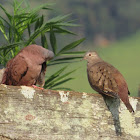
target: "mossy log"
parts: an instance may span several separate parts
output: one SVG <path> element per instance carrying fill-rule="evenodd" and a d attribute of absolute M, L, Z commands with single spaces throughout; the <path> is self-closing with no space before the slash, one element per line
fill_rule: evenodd
<path fill-rule="evenodd" d="M 136 113 L 131 113 L 127 110 L 121 101 L 119 115 L 122 132 L 122 136 L 117 136 L 115 131 L 114 122 L 111 114 L 108 110 L 104 101 L 101 95 L 97 94 L 93 94 L 73 92 L 69 92 L 48 90 L 41 90 L 35 89 L 31 87 L 21 86 L 14 86 L 0 85 L 0 139 L 3 140 L 66 140 L 121 140 L 140 140 L 140 100 L 135 98 L 129 97 L 130 101 Z"/>

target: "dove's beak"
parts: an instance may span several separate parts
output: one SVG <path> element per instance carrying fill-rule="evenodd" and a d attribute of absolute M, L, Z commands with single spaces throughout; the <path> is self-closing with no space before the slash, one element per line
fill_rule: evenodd
<path fill-rule="evenodd" d="M 81 60 L 81 61 L 86 60 L 87 60 L 86 54 Z"/>
<path fill-rule="evenodd" d="M 83 60 L 87 60 L 87 56 L 85 55 L 83 58 Z"/>
<path fill-rule="evenodd" d="M 85 59 L 83 58 L 79 61 L 83 61 Z"/>

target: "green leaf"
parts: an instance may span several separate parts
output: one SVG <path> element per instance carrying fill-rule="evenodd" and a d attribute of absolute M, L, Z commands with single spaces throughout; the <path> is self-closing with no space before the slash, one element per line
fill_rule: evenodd
<path fill-rule="evenodd" d="M 11 16 L 1 4 L 0 3 L 0 7 L 4 12 L 8 18 L 10 20 L 11 20 Z"/>
<path fill-rule="evenodd" d="M 70 57 L 66 58 L 68 57 L 64 58 L 60 58 L 53 60 L 50 61 L 48 65 L 49 66 L 61 64 L 63 64 L 68 63 L 66 64 L 71 63 L 73 63 L 81 61 L 83 57 L 82 56 L 80 57 Z M 81 60 L 76 60 L 79 59 Z M 75 60 L 77 61 L 74 61 Z"/>
<path fill-rule="evenodd" d="M 81 56 L 77 56 L 79 57 L 74 56 L 76 57 L 70 57 L 60 58 L 50 61 L 53 62 L 62 61 L 66 61 L 71 60 L 84 58 Z"/>
<path fill-rule="evenodd" d="M 69 91 L 73 91 L 73 89 L 69 88 L 61 87 L 57 87 L 59 88 L 52 88 L 52 90 L 64 90 Z"/>
<path fill-rule="evenodd" d="M 0 17 L 6 24 L 10 26 L 10 23 L 2 17 L 0 15 Z"/>
<path fill-rule="evenodd" d="M 12 30 L 10 25 L 8 32 L 9 40 L 10 44 L 12 41 Z"/>
<path fill-rule="evenodd" d="M 35 28 L 34 31 L 40 27 L 40 24 L 39 17 L 35 24 Z"/>
<path fill-rule="evenodd" d="M 5 27 L 2 21 L 0 19 L 0 29 L 4 36 L 7 41 L 8 39 L 8 38 L 6 34 Z"/>
<path fill-rule="evenodd" d="M 61 73 L 56 77 L 52 80 L 49 82 L 49 87 L 51 85 L 51 86 L 53 85 L 59 81 L 68 76 L 69 75 L 74 72 L 78 69 L 72 70 L 73 71 L 67 72 L 66 74 L 63 74 L 62 76 L 59 76 L 65 70 L 61 71 Z M 46 87 L 48 84 L 46 84 Z M 59 77 L 58 76 L 59 76 Z"/>
<path fill-rule="evenodd" d="M 41 43 L 44 48 L 48 49 L 48 45 L 46 37 L 44 33 L 42 33 L 41 36 Z"/>
<path fill-rule="evenodd" d="M 22 42 L 18 42 L 11 44 L 0 47 L 0 51 L 1 50 L 9 48 L 14 47 L 18 45 L 24 44 L 23 40 Z"/>
<path fill-rule="evenodd" d="M 47 22 L 47 24 L 54 23 L 59 23 L 63 21 L 68 18 L 71 14 L 67 14 L 69 15 L 59 16 L 55 17 L 51 19 Z"/>
<path fill-rule="evenodd" d="M 54 80 L 54 79 L 60 75 L 67 67 L 68 66 L 66 66 L 62 68 L 49 77 L 45 82 L 45 85 L 48 85 L 50 81 Z"/>
<path fill-rule="evenodd" d="M 74 55 L 77 54 L 75 55 L 81 54 L 85 54 L 87 52 L 85 51 L 76 51 L 72 52 L 65 52 L 61 54 L 68 55 Z"/>
<path fill-rule="evenodd" d="M 43 14 L 40 18 L 40 28 L 43 24 L 44 22 L 44 18 Z"/>
<path fill-rule="evenodd" d="M 28 30 L 29 38 L 31 34 L 31 32 L 30 25 L 28 24 L 27 26 Z"/>
<path fill-rule="evenodd" d="M 44 20 L 44 16 L 43 15 L 39 18 L 38 18 L 35 24 L 35 29 L 34 30 L 38 29 L 39 28 L 43 25 Z"/>
<path fill-rule="evenodd" d="M 24 24 L 25 25 L 29 24 L 29 17 L 25 18 L 24 18 L 17 22 L 16 25 L 16 26 L 20 26 Z"/>
<path fill-rule="evenodd" d="M 68 79 L 63 80 L 59 82 L 58 82 L 52 86 L 48 88 L 52 88 L 58 86 L 71 80 L 75 78 L 66 78 Z"/>
<path fill-rule="evenodd" d="M 58 26 L 64 26 L 77 27 L 81 25 L 71 23 L 65 22 L 60 22 L 55 24 Z"/>
<path fill-rule="evenodd" d="M 60 62 L 55 62 L 47 64 L 49 66 L 61 64 L 66 64 L 78 62 L 80 61 L 68 61 L 70 62 L 66 61 L 58 61 Z"/>
<path fill-rule="evenodd" d="M 21 5 L 22 5 L 24 0 L 22 0 L 19 2 L 16 0 L 14 0 L 14 16 L 16 14 L 21 7 Z"/>
<path fill-rule="evenodd" d="M 29 11 L 33 14 L 37 13 L 42 9 L 51 9 L 49 7 L 55 4 L 51 3 L 50 4 L 46 3 L 44 4 L 40 5 L 35 8 L 31 11 Z"/>
<path fill-rule="evenodd" d="M 62 48 L 58 54 L 59 54 L 59 55 L 74 48 L 78 46 L 79 44 L 85 40 L 85 38 L 83 38 L 81 39 L 71 43 L 63 48 L 63 50 Z"/>
<path fill-rule="evenodd" d="M 68 72 L 65 74 L 61 76 L 60 76 L 53 81 L 53 82 L 57 82 L 66 77 L 77 70 L 76 68 L 75 70 L 73 70 L 69 72 Z"/>
<path fill-rule="evenodd" d="M 48 29 L 49 31 L 49 27 L 44 26 L 42 27 L 39 29 L 38 29 L 31 35 L 26 44 L 26 46 L 30 45 L 33 41 L 34 42 L 35 39 L 43 32 L 43 33 L 47 31 Z"/>
<path fill-rule="evenodd" d="M 0 51 L 4 51 L 4 55 L 6 55 L 16 47 L 20 45 L 23 45 L 24 44 L 23 40 L 22 42 L 18 42 L 8 45 L 0 47 Z M 14 54 L 11 55 L 14 56 Z M 13 52 L 12 51 L 12 53 L 13 53 Z M 15 51 L 15 53 L 16 53 L 16 52 Z"/>
<path fill-rule="evenodd" d="M 55 31 L 55 33 L 65 33 L 69 34 L 76 35 L 76 34 L 72 32 L 61 27 L 55 26 L 53 27 L 58 30 Z"/>
<path fill-rule="evenodd" d="M 51 46 L 53 50 L 54 54 L 56 54 L 57 48 L 56 42 L 56 38 L 52 27 L 50 29 L 50 40 Z"/>

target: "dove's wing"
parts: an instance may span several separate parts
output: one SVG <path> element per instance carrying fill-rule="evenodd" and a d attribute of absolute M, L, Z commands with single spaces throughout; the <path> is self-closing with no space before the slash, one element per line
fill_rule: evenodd
<path fill-rule="evenodd" d="M 118 85 L 113 76 L 115 69 L 114 67 L 105 62 L 100 62 L 98 63 L 94 64 L 96 65 L 91 66 L 88 72 L 88 75 L 89 81 L 92 87 L 97 91 L 104 94 L 109 95 L 107 96 L 117 97 L 118 95 L 117 96 L 118 90 Z"/>

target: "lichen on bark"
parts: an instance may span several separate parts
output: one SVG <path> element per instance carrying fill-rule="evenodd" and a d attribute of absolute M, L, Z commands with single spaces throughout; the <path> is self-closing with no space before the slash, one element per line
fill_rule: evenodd
<path fill-rule="evenodd" d="M 0 85 L 0 135 L 10 139 L 29 140 L 47 140 L 45 139 L 54 140 L 65 140 L 72 139 L 76 140 L 80 139 L 87 140 L 94 140 L 98 139 L 103 140 L 107 139 L 112 140 L 122 139 L 126 140 L 130 139 L 134 139 L 136 140 L 140 138 L 140 100 L 131 97 L 130 102 L 135 109 L 135 113 L 130 113 L 124 106 L 122 102 L 119 109 L 119 113 L 120 123 L 122 131 L 122 136 L 117 136 L 115 131 L 114 122 L 111 114 L 108 110 L 104 101 L 101 95 L 97 94 L 80 93 L 76 92 L 70 92 L 47 90 L 35 90 L 32 88 L 20 86 L 10 86 Z M 32 93 L 30 97 L 29 95 L 30 91 Z"/>

